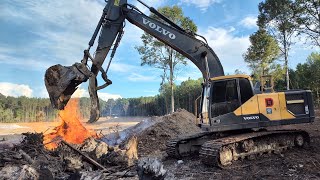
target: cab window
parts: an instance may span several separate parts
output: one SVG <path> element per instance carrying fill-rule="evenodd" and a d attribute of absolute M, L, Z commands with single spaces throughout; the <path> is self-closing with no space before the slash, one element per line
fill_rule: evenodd
<path fill-rule="evenodd" d="M 221 81 L 215 82 L 213 84 L 212 98 L 212 103 L 219 103 L 229 101 L 238 100 L 238 98 L 237 85 L 236 80 L 229 80 L 225 81 Z"/>
<path fill-rule="evenodd" d="M 238 96 L 237 83 L 236 79 L 231 79 L 233 80 L 228 80 L 213 82 L 212 91 L 211 112 L 211 117 L 215 117 L 221 115 L 231 112 L 238 108 L 240 105 Z"/>

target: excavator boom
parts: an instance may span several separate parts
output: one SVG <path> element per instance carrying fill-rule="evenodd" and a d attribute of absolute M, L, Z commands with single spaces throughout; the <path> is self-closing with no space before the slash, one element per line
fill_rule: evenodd
<path fill-rule="evenodd" d="M 265 127 L 293 124 L 314 122 L 314 110 L 311 90 L 295 90 L 280 92 L 275 92 L 267 87 L 259 87 L 260 91 L 254 92 L 250 76 L 242 75 L 236 75 L 224 76 L 224 72 L 219 59 L 203 37 L 183 29 L 151 7 L 145 6 L 162 20 L 159 21 L 144 14 L 125 0 L 108 0 L 98 24 L 89 43 L 89 48 L 84 51 L 84 58 L 79 63 L 69 66 L 54 65 L 47 70 L 45 76 L 45 83 L 53 106 L 62 110 L 79 85 L 89 79 L 89 93 L 91 100 L 90 122 L 95 122 L 100 118 L 99 103 L 97 91 L 108 86 L 112 83 L 108 78 L 107 74 L 111 61 L 120 42 L 124 31 L 124 21 L 127 20 L 175 50 L 193 62 L 201 72 L 204 80 L 198 124 L 205 132 L 170 140 L 167 144 L 167 155 L 179 158 L 186 155 L 197 153 L 203 162 L 209 165 L 228 166 L 239 159 L 250 158 L 272 152 L 280 152 L 288 148 L 297 147 L 303 147 L 311 142 L 308 132 L 297 130 L 265 131 Z M 100 32 L 97 49 L 93 58 L 89 52 L 99 32 Z M 109 63 L 105 71 L 102 67 L 108 53 L 112 49 Z M 96 77 L 100 71 L 105 84 L 98 86 Z M 92 62 L 90 69 L 87 69 L 89 58 Z M 203 41 L 196 37 L 204 39 Z"/>
<path fill-rule="evenodd" d="M 111 82 L 106 75 L 106 71 L 102 69 L 102 65 L 112 46 L 114 47 L 110 57 L 112 58 L 123 34 L 123 25 L 125 20 L 127 20 L 180 53 L 193 62 L 200 70 L 205 80 L 213 77 L 225 75 L 223 69 L 218 57 L 213 50 L 209 47 L 207 43 L 196 38 L 197 35 L 191 32 L 188 32 L 172 22 L 153 8 L 147 7 L 156 15 L 166 23 L 164 23 L 145 15 L 135 7 L 127 3 L 127 0 L 120 0 L 119 3 L 114 0 L 109 0 L 104 8 L 103 13 L 91 39 L 89 43 L 89 47 L 85 52 L 82 61 L 71 66 L 54 65 L 47 70 L 45 76 L 45 84 L 50 97 L 51 102 L 56 109 L 63 109 L 73 93 L 82 82 L 89 80 L 89 92 L 91 100 L 91 116 L 89 122 L 96 122 L 99 118 L 99 104 L 97 90 L 105 87 L 111 84 Z M 89 51 L 95 40 L 100 30 L 100 34 L 97 47 L 94 58 L 91 57 Z M 105 81 L 104 85 L 98 87 L 96 77 L 100 70 L 102 77 Z M 86 68 L 89 57 L 92 61 L 92 65 L 90 70 Z"/>

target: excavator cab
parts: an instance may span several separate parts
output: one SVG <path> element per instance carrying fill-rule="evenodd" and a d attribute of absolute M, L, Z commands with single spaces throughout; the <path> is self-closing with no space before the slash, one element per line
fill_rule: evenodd
<path fill-rule="evenodd" d="M 212 82 L 211 84 L 212 88 L 211 93 L 211 117 L 215 117 L 221 115 L 231 112 L 232 112 L 238 108 L 242 104 L 252 97 L 253 96 L 253 92 L 251 83 L 249 77 L 248 77 L 244 75 L 236 75 L 234 76 L 227 76 L 226 75 L 224 79 L 216 78 L 212 78 Z"/>
<path fill-rule="evenodd" d="M 249 99 L 254 95 L 253 87 L 251 81 L 251 77 L 246 75 L 231 75 L 227 76 L 221 76 L 210 79 L 210 83 L 206 86 L 203 87 L 204 91 L 203 92 L 202 104 L 201 113 L 196 116 L 200 118 L 204 124 L 210 124 L 209 119 L 225 114 L 232 112 L 241 106 L 245 102 Z M 200 123 L 200 120 L 196 121 Z"/>
<path fill-rule="evenodd" d="M 207 131 L 223 131 L 244 129 L 265 128 L 263 127 L 291 124 L 300 123 L 308 123 L 313 121 L 314 117 L 314 111 L 311 91 L 307 90 L 292 90 L 275 92 L 273 89 L 273 82 L 271 76 L 266 76 L 262 78 L 263 81 L 260 87 L 261 91 L 257 93 L 254 89 L 250 76 L 244 75 L 230 75 L 228 76 L 220 76 L 211 78 L 207 86 L 204 86 L 203 96 L 201 105 L 202 108 L 198 117 L 198 125 Z"/>

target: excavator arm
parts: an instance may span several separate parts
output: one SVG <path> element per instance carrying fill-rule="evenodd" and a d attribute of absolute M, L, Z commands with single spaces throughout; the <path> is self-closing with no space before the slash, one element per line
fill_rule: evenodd
<path fill-rule="evenodd" d="M 186 31 L 168 19 L 153 8 L 147 6 L 143 3 L 153 13 L 165 22 L 164 23 L 145 15 L 135 7 L 127 3 L 127 0 L 120 0 L 120 2 L 113 0 L 109 0 L 103 11 L 102 15 L 94 33 L 89 43 L 89 48 L 84 51 L 84 57 L 81 62 L 68 67 L 57 65 L 52 66 L 46 71 L 45 78 L 46 87 L 50 97 L 51 102 L 56 109 L 63 109 L 79 84 L 89 79 L 89 92 L 91 100 L 91 114 L 89 122 L 94 122 L 98 120 L 100 115 L 99 108 L 99 103 L 97 91 L 113 83 L 107 77 L 106 73 L 109 68 L 112 59 L 123 34 L 123 24 L 126 19 L 130 22 L 175 50 L 193 62 L 199 68 L 206 82 L 209 78 L 224 75 L 223 68 L 217 56 L 207 43 L 195 37 L 204 38 L 191 32 Z M 97 47 L 94 58 L 89 53 L 90 48 L 93 44 L 100 30 L 100 34 Z M 112 46 L 113 48 L 106 71 L 101 68 Z M 100 70 L 102 77 L 105 81 L 104 85 L 98 87 L 96 77 Z M 90 71 L 86 68 L 89 59 L 92 63 Z"/>

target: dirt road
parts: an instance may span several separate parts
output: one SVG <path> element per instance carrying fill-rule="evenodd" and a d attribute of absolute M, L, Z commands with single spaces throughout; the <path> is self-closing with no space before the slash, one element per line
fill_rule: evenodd
<path fill-rule="evenodd" d="M 43 122 L 21 123 L 0 123 L 0 139 L 10 139 L 18 137 L 20 137 L 20 134 L 28 132 L 35 132 L 39 133 L 44 132 L 48 133 L 53 130 L 54 127 L 59 126 L 61 122 L 60 121 L 56 121 L 54 122 Z M 87 125 L 86 120 L 82 120 L 82 121 L 86 128 L 95 130 L 97 133 L 108 134 L 115 131 L 120 131 L 127 128 L 135 125 L 141 121 L 148 118 L 149 117 L 117 117 L 109 118 L 103 117 L 98 120 L 100 121 L 93 124 L 88 124 Z"/>

